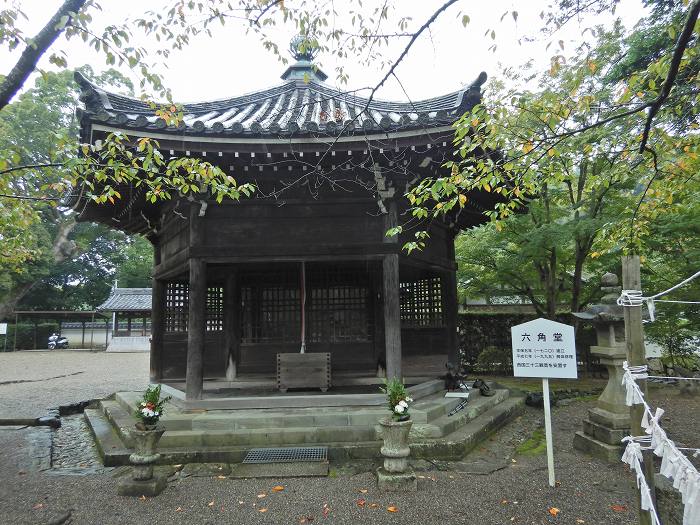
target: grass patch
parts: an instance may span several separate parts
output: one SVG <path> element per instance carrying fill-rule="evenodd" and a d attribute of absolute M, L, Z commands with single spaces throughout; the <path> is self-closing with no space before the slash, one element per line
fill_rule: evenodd
<path fill-rule="evenodd" d="M 533 432 L 532 436 L 525 441 L 516 448 L 516 454 L 524 456 L 537 456 L 546 452 L 546 441 L 545 434 L 543 429 L 538 428 Z"/>

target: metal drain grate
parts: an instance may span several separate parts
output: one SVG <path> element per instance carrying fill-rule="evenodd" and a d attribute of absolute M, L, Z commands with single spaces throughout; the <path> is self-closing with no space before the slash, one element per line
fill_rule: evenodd
<path fill-rule="evenodd" d="M 288 447 L 286 448 L 265 448 L 251 449 L 247 454 L 243 461 L 244 464 L 263 463 L 311 462 L 320 462 L 327 461 L 327 447 Z"/>

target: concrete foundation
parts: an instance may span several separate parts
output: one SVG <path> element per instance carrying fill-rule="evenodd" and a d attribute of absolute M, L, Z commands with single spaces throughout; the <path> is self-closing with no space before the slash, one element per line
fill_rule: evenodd
<path fill-rule="evenodd" d="M 134 480 L 130 476 L 122 478 L 118 483 L 117 491 L 118 495 L 122 496 L 139 497 L 143 496 L 148 497 L 154 497 L 160 494 L 167 487 L 167 479 L 163 476 L 155 473 L 150 480 L 140 481 Z"/>
<path fill-rule="evenodd" d="M 391 472 L 387 472 L 384 468 L 380 467 L 377 471 L 377 482 L 379 490 L 396 492 L 417 491 L 417 481 L 415 473 L 412 469 L 399 473 Z"/>

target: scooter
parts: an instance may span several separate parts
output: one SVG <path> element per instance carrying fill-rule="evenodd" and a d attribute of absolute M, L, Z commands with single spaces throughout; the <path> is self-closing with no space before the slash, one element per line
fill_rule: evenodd
<path fill-rule="evenodd" d="M 61 349 L 67 349 L 69 345 L 67 337 L 63 336 L 59 336 L 58 334 L 54 333 L 48 338 L 48 350 Z"/>

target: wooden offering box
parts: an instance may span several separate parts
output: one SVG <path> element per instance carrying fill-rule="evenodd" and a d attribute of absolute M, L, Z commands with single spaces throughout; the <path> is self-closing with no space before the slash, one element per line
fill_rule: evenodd
<path fill-rule="evenodd" d="M 318 388 L 325 393 L 331 385 L 331 353 L 277 353 L 277 384 L 280 391 L 285 392 L 290 388 Z"/>

